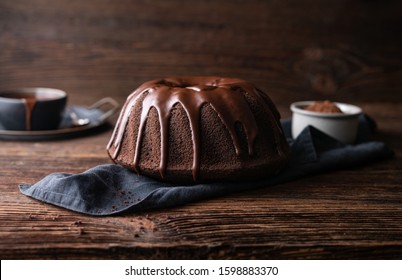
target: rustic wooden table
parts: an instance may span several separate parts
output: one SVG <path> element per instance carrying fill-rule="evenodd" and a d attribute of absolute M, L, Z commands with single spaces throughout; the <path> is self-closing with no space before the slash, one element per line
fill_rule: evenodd
<path fill-rule="evenodd" d="M 224 259 L 272 258 L 277 259 L 378 259 L 402 258 L 402 42 L 400 30 L 402 24 L 402 4 L 398 1 L 252 1 L 106 1 L 1 0 L 0 5 L 0 87 L 43 86 L 60 88 L 68 91 L 70 104 L 89 105 L 105 96 L 111 96 L 122 104 L 128 94 L 140 84 L 148 80 L 173 75 L 216 75 L 238 77 L 251 81 L 270 94 L 284 117 L 290 117 L 289 104 L 294 101 L 310 99 L 329 99 L 353 103 L 360 106 L 378 122 L 377 140 L 386 142 L 395 152 L 395 158 L 369 164 L 351 169 L 322 174 L 275 186 L 221 197 L 174 208 L 108 217 L 93 217 L 79 214 L 33 200 L 19 193 L 18 183 L 33 183 L 52 172 L 78 173 L 99 164 L 111 163 L 104 149 L 111 134 L 110 128 L 84 137 L 54 141 L 0 141 L 0 258 L 5 259 L 45 258 Z M 116 116 L 109 121 L 114 124 Z"/>

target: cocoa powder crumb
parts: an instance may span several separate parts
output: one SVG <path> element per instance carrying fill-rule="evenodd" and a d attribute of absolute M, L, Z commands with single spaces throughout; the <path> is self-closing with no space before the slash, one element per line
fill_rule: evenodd
<path fill-rule="evenodd" d="M 57 220 L 59 217 L 58 213 L 57 215 L 53 216 L 52 215 L 52 220 Z"/>
<path fill-rule="evenodd" d="M 82 221 L 80 220 L 76 220 L 78 221 L 74 221 L 73 224 L 74 225 L 81 225 L 82 223 Z"/>

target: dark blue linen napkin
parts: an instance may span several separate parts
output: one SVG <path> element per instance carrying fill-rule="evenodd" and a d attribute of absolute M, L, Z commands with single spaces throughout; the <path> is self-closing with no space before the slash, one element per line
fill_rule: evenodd
<path fill-rule="evenodd" d="M 33 185 L 25 184 L 20 184 L 20 191 L 24 194 L 38 200 L 78 212 L 93 215 L 110 215 L 127 211 L 144 211 L 157 208 L 171 207 L 236 192 L 271 186 L 314 174 L 353 167 L 393 156 L 393 151 L 382 142 L 370 141 L 375 122 L 365 115 L 361 115 L 359 123 L 358 140 L 356 145 L 346 145 L 336 140 L 313 127 L 306 127 L 296 139 L 291 139 L 290 134 L 291 119 L 281 121 L 283 128 L 291 147 L 291 157 L 287 167 L 274 177 L 257 181 L 200 184 L 187 186 L 161 182 L 144 176 L 140 176 L 133 172 L 115 164 L 107 164 L 94 167 L 80 174 L 53 173 Z"/>

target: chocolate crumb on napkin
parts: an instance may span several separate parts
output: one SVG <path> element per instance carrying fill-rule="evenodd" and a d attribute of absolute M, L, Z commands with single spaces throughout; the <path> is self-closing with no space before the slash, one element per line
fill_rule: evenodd
<path fill-rule="evenodd" d="M 372 141 L 371 136 L 376 123 L 366 115 L 360 115 L 357 145 L 345 145 L 311 126 L 305 128 L 296 139 L 292 140 L 290 134 L 291 119 L 281 120 L 283 128 L 291 147 L 291 157 L 287 166 L 276 176 L 257 181 L 214 183 L 206 183 L 186 186 L 162 182 L 137 174 L 121 166 L 113 164 L 108 164 L 97 166 L 79 174 L 54 173 L 47 176 L 40 181 L 33 185 L 23 184 L 19 186 L 22 193 L 35 199 L 81 213 L 92 215 L 110 215 L 120 213 L 124 211 L 144 211 L 152 209 L 171 207 L 231 193 L 275 185 L 311 175 L 338 169 L 346 169 L 393 156 L 393 151 L 382 142 Z"/>

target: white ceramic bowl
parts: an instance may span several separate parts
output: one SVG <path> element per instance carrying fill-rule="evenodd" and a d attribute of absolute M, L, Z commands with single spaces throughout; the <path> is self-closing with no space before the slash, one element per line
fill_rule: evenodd
<path fill-rule="evenodd" d="M 300 134 L 305 127 L 309 125 L 314 127 L 342 142 L 348 144 L 353 144 L 356 139 L 358 124 L 358 117 L 362 112 L 361 108 L 353 105 L 334 102 L 340 109 L 343 113 L 328 113 L 308 111 L 304 109 L 307 106 L 315 102 L 316 101 L 299 101 L 291 104 L 290 108 L 293 114 L 292 117 L 292 137 L 295 138 Z"/>

